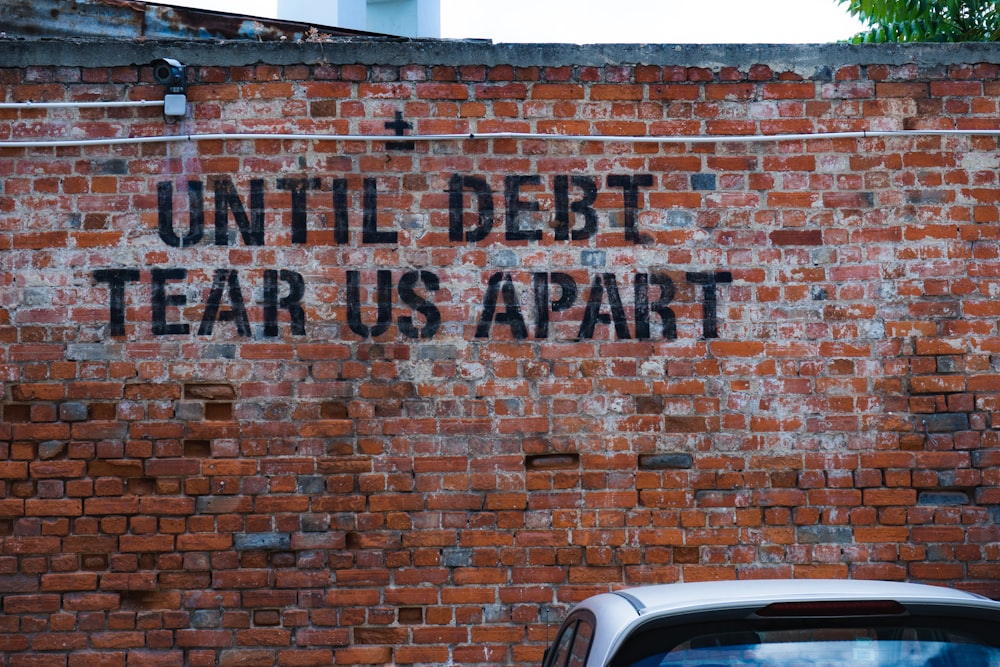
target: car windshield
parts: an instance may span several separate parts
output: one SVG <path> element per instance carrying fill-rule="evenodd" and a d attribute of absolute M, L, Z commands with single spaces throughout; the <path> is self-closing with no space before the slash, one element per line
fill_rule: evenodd
<path fill-rule="evenodd" d="M 620 667 L 844 667 L 1000 667 L 1000 649 L 990 644 L 1000 640 L 1000 636 L 984 636 L 975 631 L 969 632 L 946 620 L 936 628 L 932 622 L 913 625 L 860 624 L 852 625 L 837 623 L 830 627 L 768 627 L 764 624 L 743 624 L 738 628 L 713 628 L 704 624 L 694 628 L 689 626 L 685 640 L 674 631 L 641 633 L 622 649 L 613 664 Z"/>

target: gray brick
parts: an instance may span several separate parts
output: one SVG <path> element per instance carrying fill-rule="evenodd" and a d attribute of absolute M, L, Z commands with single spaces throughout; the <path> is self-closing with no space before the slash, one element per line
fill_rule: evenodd
<path fill-rule="evenodd" d="M 639 463 L 640 468 L 648 470 L 678 469 L 690 469 L 693 465 L 693 455 L 685 453 L 671 453 L 669 454 L 662 454 L 641 456 Z"/>
<path fill-rule="evenodd" d="M 716 176 L 713 174 L 708 174 L 700 173 L 691 175 L 691 185 L 693 190 L 716 190 Z"/>
<path fill-rule="evenodd" d="M 494 250 L 490 252 L 489 261 L 490 266 L 504 268 L 519 266 L 519 258 L 517 253 L 507 248 Z"/>
<path fill-rule="evenodd" d="M 958 431 L 965 431 L 970 429 L 968 414 L 964 413 L 941 413 L 937 414 L 929 414 L 921 417 L 922 422 L 920 426 L 926 426 L 926 430 L 931 433 L 952 433 Z"/>
<path fill-rule="evenodd" d="M 196 628 L 213 628 L 220 627 L 221 623 L 221 613 L 217 610 L 210 610 L 202 609 L 200 610 L 195 610 L 192 615 L 192 626 Z"/>
<path fill-rule="evenodd" d="M 601 250 L 583 250 L 581 253 L 581 265 L 589 267 L 604 267 L 607 262 L 607 255 L 605 251 Z"/>
<path fill-rule="evenodd" d="M 237 346 L 234 344 L 211 344 L 204 347 L 203 358 L 228 359 L 237 359 Z"/>
<path fill-rule="evenodd" d="M 302 476 L 297 479 L 297 489 L 299 493 L 308 494 L 320 494 L 325 492 L 326 488 L 326 480 L 325 476 L 313 475 L 311 476 Z"/>
<path fill-rule="evenodd" d="M 327 532 L 330 528 L 330 516 L 323 514 L 303 514 L 300 518 L 300 524 L 302 532 L 310 533 Z"/>
<path fill-rule="evenodd" d="M 290 533 L 273 532 L 271 533 L 254 533 L 238 534 L 234 535 L 234 547 L 237 551 L 256 550 L 268 551 L 285 550 L 290 549 Z"/>
<path fill-rule="evenodd" d="M 803 544 L 813 544 L 828 543 L 841 544 L 852 543 L 854 538 L 853 533 L 853 529 L 847 526 L 802 526 L 797 529 L 798 541 Z"/>
<path fill-rule="evenodd" d="M 115 360 L 121 357 L 117 345 L 96 343 L 77 344 L 67 344 L 66 353 L 66 359 L 76 361 L 86 361 L 90 360 L 97 361 Z"/>
<path fill-rule="evenodd" d="M 60 404 L 59 408 L 59 416 L 62 421 L 73 422 L 88 420 L 88 408 L 87 403 L 75 401 L 71 401 Z"/>
<path fill-rule="evenodd" d="M 923 491 L 918 494 L 918 505 L 933 506 L 947 506 L 966 505 L 970 503 L 968 494 L 961 492 L 937 491 Z"/>
<path fill-rule="evenodd" d="M 417 357 L 421 360 L 445 360 L 456 359 L 460 356 L 456 345 L 423 345 L 418 348 Z"/>
<path fill-rule="evenodd" d="M 666 225 L 670 227 L 690 227 L 694 225 L 696 221 L 695 215 L 688 211 L 672 209 L 666 213 Z"/>
<path fill-rule="evenodd" d="M 204 419 L 204 403 L 197 401 L 177 401 L 175 405 L 175 418 L 182 421 L 198 421 Z"/>
<path fill-rule="evenodd" d="M 39 444 L 38 451 L 39 458 L 42 460 L 50 460 L 59 457 L 67 450 L 68 444 L 66 441 L 56 441 L 46 441 Z"/>
<path fill-rule="evenodd" d="M 449 567 L 467 567 L 471 565 L 472 561 L 472 550 L 465 548 L 451 548 L 442 550 L 442 565 Z"/>

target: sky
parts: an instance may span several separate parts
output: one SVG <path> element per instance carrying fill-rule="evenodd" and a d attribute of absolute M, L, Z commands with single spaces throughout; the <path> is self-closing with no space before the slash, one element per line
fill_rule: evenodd
<path fill-rule="evenodd" d="M 835 0 L 441 0 L 442 38 L 489 38 L 495 42 L 574 43 L 825 43 L 848 38 L 863 27 Z M 162 3 L 278 19 L 278 0 L 157 0 Z M 295 20 L 295 16 L 279 16 L 284 19 Z"/>

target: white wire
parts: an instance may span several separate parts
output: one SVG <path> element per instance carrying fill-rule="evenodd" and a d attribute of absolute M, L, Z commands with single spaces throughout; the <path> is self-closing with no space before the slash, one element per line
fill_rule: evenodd
<path fill-rule="evenodd" d="M 213 133 L 89 139 L 62 139 L 15 141 L 0 141 L 0 148 L 39 148 L 134 144 L 193 142 L 217 140 L 282 140 L 376 142 L 418 141 L 422 142 L 507 139 L 583 142 L 591 141 L 606 142 L 674 144 L 679 143 L 751 143 L 880 137 L 947 136 L 1000 136 L 1000 130 L 927 129 L 923 130 L 884 130 L 765 135 L 680 135 L 658 136 L 577 135 L 519 132 L 503 132 L 409 135 L 357 135 L 289 133 Z"/>
<path fill-rule="evenodd" d="M 133 100 L 131 101 L 92 101 L 70 102 L 0 102 L 0 109 L 19 109 L 42 108 L 96 108 L 164 106 L 164 100 Z"/>
<path fill-rule="evenodd" d="M 801 141 L 821 139 L 843 139 L 877 137 L 932 136 L 1000 136 L 1000 130 L 923 129 L 919 130 L 873 130 L 765 135 L 675 135 L 659 136 L 573 135 L 521 132 L 503 132 L 409 135 L 399 136 L 343 135 L 293 133 L 215 133 L 91 139 L 58 139 L 15 141 L 0 141 L 0 148 L 42 148 L 132 144 L 193 142 L 212 140 L 260 140 L 267 139 L 321 141 L 418 141 L 423 142 L 472 140 L 511 139 L 583 142 L 589 141 L 606 142 L 674 144 L 679 143 L 758 143 L 778 141 Z M 0 109 L 145 107 L 164 106 L 164 100 L 131 100 L 127 101 L 29 102 L 0 102 Z"/>

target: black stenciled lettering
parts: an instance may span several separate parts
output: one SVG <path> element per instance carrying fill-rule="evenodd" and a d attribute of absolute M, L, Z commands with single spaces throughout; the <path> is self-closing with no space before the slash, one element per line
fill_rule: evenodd
<path fill-rule="evenodd" d="M 714 272 L 686 272 L 687 283 L 703 285 L 703 335 L 704 339 L 718 338 L 717 299 L 717 284 L 732 283 L 732 273 L 727 271 L 718 271 Z"/>
<path fill-rule="evenodd" d="M 475 338 L 488 338 L 494 321 L 498 324 L 510 326 L 513 337 L 518 340 L 522 340 L 527 337 L 527 328 L 519 307 L 517 294 L 509 273 L 495 273 L 490 277 L 484 299 L 483 311 L 475 333 Z M 505 312 L 497 312 L 497 300 L 498 296 L 503 297 Z"/>
<path fill-rule="evenodd" d="M 575 240 L 588 239 L 596 233 L 598 226 L 598 219 L 597 214 L 593 207 L 598 195 L 597 185 L 593 178 L 586 176 L 575 176 L 557 175 L 554 182 L 555 216 L 556 223 L 555 232 L 555 240 L 562 241 L 571 239 Z M 569 202 L 569 190 L 571 184 L 583 190 L 583 199 Z M 584 227 L 570 230 L 571 222 L 571 214 L 582 215 L 584 219 Z"/>
<path fill-rule="evenodd" d="M 536 313 L 536 326 L 535 337 L 541 339 L 547 338 L 549 333 L 549 313 L 563 311 L 568 309 L 575 303 L 577 295 L 577 286 L 575 281 L 569 274 L 555 272 L 550 274 L 544 273 L 533 273 L 533 283 Z M 550 301 L 550 284 L 556 284 L 560 289 L 559 298 L 555 301 Z"/>
<path fill-rule="evenodd" d="M 440 288 L 440 281 L 436 274 L 426 271 L 407 271 L 400 280 L 398 289 L 401 300 L 422 316 L 427 321 L 423 328 L 415 327 L 412 316 L 400 316 L 397 321 L 397 326 L 402 334 L 412 339 L 431 339 L 438 330 L 441 319 L 440 311 L 434 304 L 416 292 L 417 282 L 423 283 L 426 290 L 435 291 Z"/>
<path fill-rule="evenodd" d="M 111 336 L 120 336 L 125 335 L 125 285 L 130 282 L 137 282 L 140 278 L 140 272 L 136 269 L 102 269 L 93 271 L 93 278 L 99 283 L 107 283 L 109 287 L 109 332 Z"/>
<path fill-rule="evenodd" d="M 405 131 L 413 128 L 412 123 L 403 120 L 403 115 L 401 111 L 396 111 L 393 121 L 384 123 L 385 128 L 393 130 L 396 136 L 405 136 Z M 414 141 L 388 141 L 384 143 L 387 150 L 414 150 L 415 146 Z"/>
<path fill-rule="evenodd" d="M 654 181 L 652 174 L 641 174 L 632 176 L 622 175 L 608 175 L 607 180 L 608 187 L 619 187 L 623 189 L 624 211 L 624 226 L 625 240 L 635 243 L 639 243 L 641 238 L 638 229 L 637 217 L 638 205 L 638 188 L 643 187 L 649 187 L 653 185 Z"/>
<path fill-rule="evenodd" d="M 594 277 L 590 290 L 583 319 L 578 334 L 578 339 L 588 339 L 593 337 L 595 328 L 598 323 L 609 324 L 613 322 L 617 338 L 622 339 L 630 339 L 631 337 L 625 312 L 620 297 L 615 276 L 609 272 Z M 607 294 L 610 313 L 601 312 L 605 291 Z"/>
<path fill-rule="evenodd" d="M 166 294 L 166 282 L 174 280 L 184 280 L 189 272 L 183 268 L 170 268 L 168 269 L 151 269 L 152 289 L 151 303 L 152 331 L 153 335 L 171 335 L 188 334 L 190 329 L 189 325 L 185 323 L 167 323 L 167 307 L 181 307 L 187 304 L 187 297 L 183 294 Z"/>
<path fill-rule="evenodd" d="M 301 303 L 305 290 L 304 278 L 298 272 L 283 270 L 264 270 L 263 306 L 264 316 L 264 335 L 270 337 L 278 336 L 279 332 L 277 319 L 279 307 L 285 310 L 289 313 L 292 335 L 305 335 L 305 313 Z M 289 288 L 288 294 L 283 297 L 279 297 L 280 292 L 278 284 L 279 280 L 287 284 Z"/>
<path fill-rule="evenodd" d="M 662 325 L 661 334 L 664 339 L 673 340 L 677 338 L 676 319 L 675 314 L 669 306 L 675 295 L 675 287 L 671 277 L 661 274 L 651 274 L 640 273 L 635 276 L 634 282 L 635 288 L 635 304 L 636 338 L 642 340 L 650 339 L 650 323 L 649 318 L 650 312 L 654 312 L 660 316 Z M 651 282 L 660 288 L 659 298 L 650 304 L 649 298 L 649 286 Z"/>
<path fill-rule="evenodd" d="M 494 213 L 493 192 L 484 178 L 473 176 L 463 176 L 455 174 L 449 180 L 449 240 L 453 242 L 467 241 L 471 243 L 477 242 L 485 238 L 491 231 L 494 223 Z M 474 194 L 477 203 L 478 221 L 476 227 L 468 232 L 464 231 L 464 198 L 463 194 L 466 189 L 471 190 Z"/>
<path fill-rule="evenodd" d="M 172 247 L 187 247 L 195 245 L 202 239 L 204 232 L 203 184 L 198 181 L 188 181 L 189 218 L 189 230 L 183 237 L 179 237 L 174 230 L 173 217 L 173 184 L 168 181 L 157 183 L 158 213 L 158 233 L 162 241 Z"/>
<path fill-rule="evenodd" d="M 506 237 L 507 241 L 530 240 L 541 240 L 542 229 L 520 229 L 520 212 L 534 212 L 539 210 L 539 205 L 537 201 L 525 201 L 520 198 L 522 185 L 537 185 L 541 183 L 541 177 L 537 175 L 513 175 L 505 177 L 506 221 Z"/>
<path fill-rule="evenodd" d="M 334 231 L 334 239 L 337 244 L 342 245 L 349 243 L 348 193 L 348 188 L 347 179 L 343 178 L 335 178 L 333 183 Z"/>
<path fill-rule="evenodd" d="M 231 211 L 239 229 L 244 243 L 251 246 L 263 246 L 265 238 L 264 229 L 264 180 L 253 178 L 250 182 L 250 209 L 249 216 L 231 180 L 227 178 L 215 180 L 215 245 L 228 245 L 228 227 L 229 211 Z"/>
<path fill-rule="evenodd" d="M 378 231 L 377 226 L 378 199 L 376 178 L 365 178 L 363 188 L 363 223 L 362 242 L 366 244 L 397 243 L 398 234 L 394 231 Z"/>
<path fill-rule="evenodd" d="M 384 333 L 391 324 L 392 308 L 392 281 L 391 270 L 377 270 L 377 286 L 376 290 L 377 312 L 377 321 L 374 327 L 369 327 L 362 322 L 360 293 L 361 289 L 360 272 L 355 270 L 347 271 L 347 315 L 349 328 L 356 334 L 365 338 L 378 336 Z"/>
<path fill-rule="evenodd" d="M 199 335 L 212 335 L 216 321 L 234 321 L 240 336 L 249 337 L 251 333 L 243 296 L 238 277 L 238 271 L 226 269 L 216 269 L 212 286 L 198 332 Z M 222 309 L 222 302 L 224 293 L 228 298 L 229 308 Z"/>
<path fill-rule="evenodd" d="M 296 244 L 306 244 L 308 235 L 307 230 L 307 190 L 320 188 L 320 178 L 278 178 L 277 187 L 282 190 L 291 191 L 291 243 Z"/>

